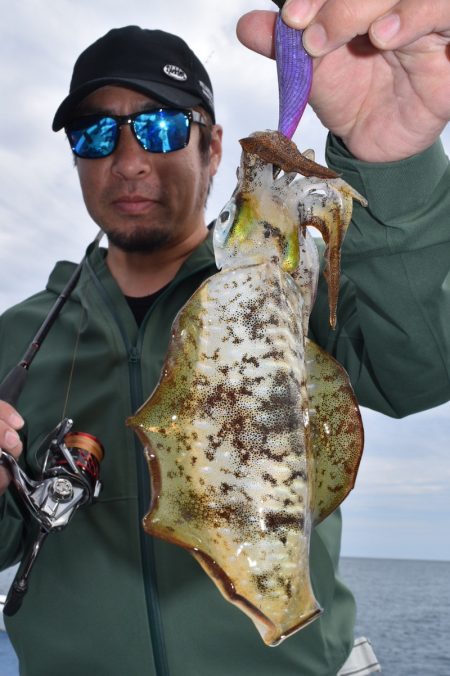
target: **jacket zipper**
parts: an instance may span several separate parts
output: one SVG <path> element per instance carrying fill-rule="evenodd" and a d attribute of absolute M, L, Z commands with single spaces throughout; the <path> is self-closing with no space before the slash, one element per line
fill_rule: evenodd
<path fill-rule="evenodd" d="M 149 610 L 149 616 L 151 631 L 151 637 L 155 667 L 158 676 L 169 676 L 169 670 L 156 581 L 157 577 L 153 538 L 148 536 L 142 527 L 139 530 L 142 562 L 144 577 L 144 586 L 147 606 Z M 150 502 L 150 485 L 146 460 L 137 436 L 134 440 L 138 486 L 138 499 L 140 520 L 147 513 Z M 143 393 L 141 377 L 141 358 L 139 348 L 133 345 L 129 350 L 129 363 L 131 390 L 131 404 L 134 412 L 143 403 Z"/>
<path fill-rule="evenodd" d="M 170 676 L 162 621 L 156 581 L 157 577 L 153 538 L 146 535 L 142 526 L 140 532 L 142 559 L 144 574 L 144 582 L 147 605 L 149 611 L 152 643 L 155 667 L 157 676 Z M 170 292 L 167 288 L 156 300 L 148 311 L 139 328 L 137 345 L 129 347 L 129 360 L 131 391 L 131 401 L 134 412 L 142 404 L 144 400 L 141 371 L 141 347 L 146 325 L 156 306 L 163 302 L 164 298 Z M 135 444 L 138 479 L 139 512 L 142 519 L 149 509 L 151 494 L 148 467 L 139 439 L 135 436 Z"/>
<path fill-rule="evenodd" d="M 140 531 L 140 545 L 145 595 L 156 676 L 169 676 L 169 671 L 156 582 L 156 566 L 153 539 L 145 534 L 141 526 Z M 141 405 L 143 398 L 141 375 L 140 369 L 141 363 L 140 351 L 137 346 L 131 345 L 118 314 L 110 297 L 98 279 L 89 261 L 87 261 L 87 267 L 96 288 L 110 311 L 122 337 L 128 357 L 128 364 L 130 383 L 130 396 L 133 413 Z M 148 477 L 148 470 L 142 448 L 135 434 L 134 444 L 138 489 L 138 503 L 140 519 L 144 516 L 150 503 L 150 493 Z"/>

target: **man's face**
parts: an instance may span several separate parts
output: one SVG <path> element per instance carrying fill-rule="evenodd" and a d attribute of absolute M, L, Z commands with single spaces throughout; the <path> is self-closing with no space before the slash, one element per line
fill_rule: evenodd
<path fill-rule="evenodd" d="M 77 159 L 77 167 L 84 200 L 89 214 L 107 235 L 111 244 L 123 250 L 131 252 L 147 252 L 178 244 L 200 229 L 204 229 L 204 207 L 210 179 L 216 172 L 221 157 L 221 129 L 217 125 L 213 127 L 209 162 L 201 154 L 199 148 L 199 125 L 192 124 L 189 144 L 186 148 L 166 154 L 157 154 L 146 151 L 137 142 L 129 126 L 125 125 L 121 128 L 118 146 L 111 156 L 100 159 Z M 136 91 L 116 86 L 105 86 L 95 91 L 84 99 L 79 110 L 80 114 L 104 113 L 126 115 L 160 106 L 158 102 Z"/>

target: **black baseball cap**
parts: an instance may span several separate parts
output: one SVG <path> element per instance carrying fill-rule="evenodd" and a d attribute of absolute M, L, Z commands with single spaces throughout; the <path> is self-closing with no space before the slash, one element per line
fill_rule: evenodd
<path fill-rule="evenodd" d="M 88 94 L 105 85 L 115 85 L 124 86 L 151 96 L 164 104 L 182 108 L 189 108 L 200 105 L 209 113 L 215 123 L 213 92 L 210 79 L 203 65 L 186 43 L 178 36 L 159 30 L 143 29 L 137 26 L 128 26 L 111 30 L 83 51 L 75 63 L 68 96 L 62 102 L 55 115 L 52 127 L 54 131 L 58 131 L 70 121 L 77 106 Z"/>

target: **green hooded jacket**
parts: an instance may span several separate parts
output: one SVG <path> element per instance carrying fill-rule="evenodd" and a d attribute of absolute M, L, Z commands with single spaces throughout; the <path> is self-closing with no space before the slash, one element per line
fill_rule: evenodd
<path fill-rule="evenodd" d="M 338 577 L 341 519 L 339 509 L 313 531 L 310 556 L 313 587 L 324 612 L 316 621 L 275 648 L 266 648 L 250 620 L 226 601 L 187 551 L 145 535 L 140 522 L 149 505 L 149 478 L 143 451 L 135 435 L 124 423 L 156 386 L 175 314 L 205 278 L 216 272 L 210 238 L 194 252 L 149 311 L 140 329 L 105 263 L 105 250 L 91 250 L 78 284 L 35 359 L 18 407 L 24 417 L 25 469 L 32 474 L 39 471 L 38 447 L 48 432 L 66 415 L 74 419 L 74 429 L 96 435 L 107 451 L 100 471 L 104 489 L 94 505 L 79 510 L 65 531 L 48 536 L 31 575 L 29 590 L 17 615 L 7 619 L 7 629 L 19 658 L 21 676 L 335 676 L 351 650 L 355 612 L 353 597 Z M 378 165 L 355 161 L 333 136 L 328 145 L 328 163 L 369 200 L 369 208 L 355 207 L 354 218 L 345 242 L 342 262 L 343 278 L 336 332 L 329 329 L 325 282 L 321 281 L 311 321 L 311 336 L 346 366 L 360 403 L 392 416 L 403 416 L 450 399 L 450 189 L 450 168 L 439 142 L 423 154 L 400 162 Z M 0 377 L 16 364 L 73 270 L 73 263 L 58 263 L 45 290 L 6 312 L 0 322 Z M 0 499 L 0 567 L 7 568 L 22 557 L 26 540 L 34 534 L 29 519 L 24 518 L 11 490 Z"/>

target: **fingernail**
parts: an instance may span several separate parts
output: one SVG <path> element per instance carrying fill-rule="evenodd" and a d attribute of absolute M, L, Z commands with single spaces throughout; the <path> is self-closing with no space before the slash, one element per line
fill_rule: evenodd
<path fill-rule="evenodd" d="M 306 29 L 303 35 L 303 43 L 305 48 L 311 56 L 319 56 L 323 52 L 327 42 L 327 34 L 322 24 L 318 23 L 314 23 Z"/>
<path fill-rule="evenodd" d="M 399 15 L 394 13 L 385 16 L 379 19 L 372 24 L 372 34 L 380 44 L 388 43 L 398 32 L 400 28 L 400 19 Z"/>
<path fill-rule="evenodd" d="M 9 416 L 9 423 L 15 428 L 20 428 L 24 425 L 24 421 L 22 417 L 19 415 L 14 413 Z"/>
<path fill-rule="evenodd" d="M 293 27 L 298 27 L 302 28 L 306 25 L 311 9 L 311 0 L 287 0 L 284 5 L 282 15 L 284 20 Z"/>
<path fill-rule="evenodd" d="M 8 430 L 5 434 L 5 445 L 9 448 L 13 448 L 20 442 L 20 438 L 18 434 L 14 431 Z"/>

